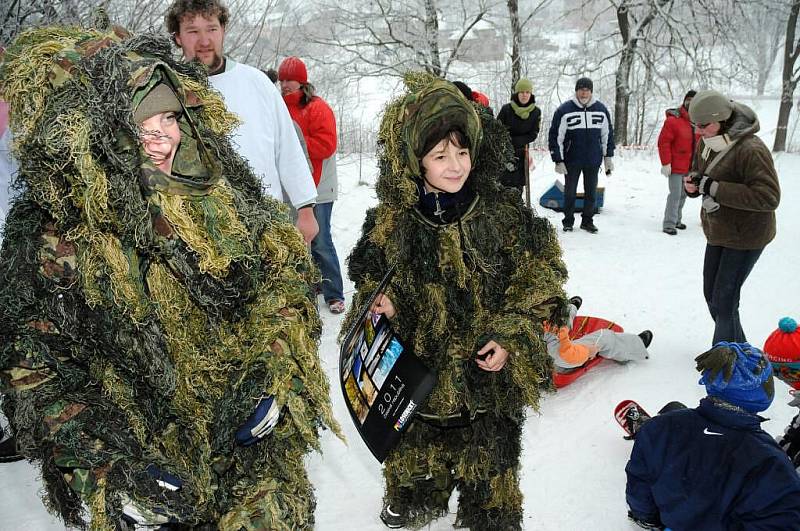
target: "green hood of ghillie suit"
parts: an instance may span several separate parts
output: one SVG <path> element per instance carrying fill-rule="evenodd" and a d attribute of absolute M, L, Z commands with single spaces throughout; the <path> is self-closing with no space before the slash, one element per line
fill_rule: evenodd
<path fill-rule="evenodd" d="M 441 418 L 466 412 L 473 416 L 487 411 L 521 424 L 526 406 L 537 408 L 541 390 L 551 388 L 552 364 L 542 337 L 542 320 L 563 321 L 566 303 L 562 287 L 567 275 L 552 225 L 525 208 L 517 191 L 500 186 L 498 179 L 514 155 L 505 126 L 466 101 L 453 85 L 423 73 L 406 75 L 408 94 L 387 105 L 379 133 L 379 176 L 376 187 L 380 205 L 368 211 L 360 239 L 349 258 L 349 275 L 358 290 L 343 330 L 347 329 L 362 303 L 391 265 L 396 269 L 387 292 L 398 311 L 393 323 L 398 333 L 426 364 L 437 372 L 438 383 L 421 413 Z M 420 161 L 426 136 L 442 121 L 459 127 L 470 140 L 473 165 L 465 186 L 475 195 L 463 214 L 451 223 L 436 224 L 420 212 Z M 414 444 L 414 426 L 385 463 L 387 475 L 410 481 L 416 474 L 437 476 L 436 466 L 451 467 L 462 480 L 475 481 L 484 473 L 489 445 L 461 455 L 447 455 L 447 449 L 422 449 Z M 512 353 L 503 371 L 490 373 L 478 369 L 473 359 L 479 348 L 492 338 Z M 504 477 L 505 487 L 497 485 L 496 503 L 502 507 L 518 492 L 515 476 Z M 421 525 L 435 515 L 427 514 L 415 516 L 414 525 Z"/>
<path fill-rule="evenodd" d="M 72 525 L 85 526 L 84 503 L 93 529 L 116 529 L 124 503 L 184 524 L 214 523 L 222 529 L 295 529 L 313 526 L 314 497 L 302 461 L 310 449 L 319 447 L 319 431 L 324 425 L 339 430 L 331 416 L 328 385 L 316 355 L 321 325 L 308 286 L 319 278 L 304 244 L 281 204 L 263 195 L 258 181 L 225 137 L 236 123 L 197 65 L 175 63 L 166 39 L 73 28 L 47 28 L 25 32 L 7 51 L 0 70 L 2 95 L 9 103 L 20 172 L 15 185 L 22 192 L 8 215 L 0 259 L 0 361 L 5 409 L 26 457 L 41 464 L 48 506 Z M 156 168 L 143 152 L 132 116 L 136 105 L 156 83 L 169 84 L 181 103 L 181 142 L 170 177 Z M 235 445 L 234 433 L 266 395 L 274 395 L 283 410 L 273 434 L 249 448 Z M 159 486 L 148 466 L 182 479 L 183 487 L 173 492 Z"/>

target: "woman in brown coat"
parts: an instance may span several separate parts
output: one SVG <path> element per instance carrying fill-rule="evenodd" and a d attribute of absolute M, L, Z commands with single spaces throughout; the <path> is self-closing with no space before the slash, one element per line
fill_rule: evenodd
<path fill-rule="evenodd" d="M 745 342 L 746 338 L 740 322 L 738 309 L 741 287 L 767 244 L 776 236 L 775 212 L 780 200 L 780 189 L 777 175 L 770 151 L 760 138 L 755 135 L 761 127 L 754 111 L 745 105 L 735 102 L 715 91 L 708 90 L 697 93 L 689 108 L 690 117 L 701 137 L 696 149 L 691 172 L 684 178 L 684 185 L 689 197 L 703 196 L 701 219 L 707 242 L 703 273 L 705 298 L 715 325 L 713 345 L 720 341 Z"/>

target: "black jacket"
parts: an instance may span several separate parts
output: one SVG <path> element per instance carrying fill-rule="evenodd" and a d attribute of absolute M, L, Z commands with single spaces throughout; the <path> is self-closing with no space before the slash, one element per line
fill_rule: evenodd
<path fill-rule="evenodd" d="M 527 162 L 524 158 L 524 149 L 526 145 L 535 141 L 539 133 L 541 118 L 541 111 L 535 104 L 535 100 L 532 95 L 529 105 L 534 107 L 528 118 L 524 120 L 515 113 L 510 102 L 504 105 L 501 109 L 497 117 L 506 127 L 509 131 L 517 160 L 515 169 L 506 173 L 502 179 L 504 185 L 511 186 L 523 186 L 525 182 L 525 166 Z M 512 98 L 518 105 L 520 104 L 515 93 Z"/>

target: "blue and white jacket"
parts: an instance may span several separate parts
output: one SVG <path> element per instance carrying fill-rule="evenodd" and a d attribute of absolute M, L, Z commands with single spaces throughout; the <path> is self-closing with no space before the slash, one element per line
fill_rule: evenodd
<path fill-rule="evenodd" d="M 609 112 L 605 105 L 597 100 L 593 96 L 585 107 L 575 97 L 561 104 L 554 114 L 549 132 L 549 148 L 553 162 L 557 163 L 563 162 L 570 166 L 599 167 L 603 161 L 603 157 L 613 157 L 614 153 L 613 127 Z"/>

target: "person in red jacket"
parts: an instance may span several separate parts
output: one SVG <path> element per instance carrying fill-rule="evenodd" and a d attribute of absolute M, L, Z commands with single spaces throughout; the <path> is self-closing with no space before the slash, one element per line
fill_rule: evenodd
<path fill-rule="evenodd" d="M 677 235 L 677 229 L 686 229 L 686 225 L 681 221 L 683 208 L 686 197 L 686 193 L 683 187 L 683 178 L 689 171 L 694 150 L 699 136 L 689 118 L 688 111 L 689 105 L 697 91 L 691 90 L 686 93 L 682 105 L 677 109 L 667 109 L 666 118 L 658 139 L 658 147 L 660 159 L 662 166 L 661 172 L 668 180 L 669 192 L 666 204 L 663 221 L 663 232 L 670 235 Z"/>
<path fill-rule="evenodd" d="M 313 209 L 320 231 L 311 243 L 311 252 L 322 274 L 323 279 L 321 287 L 324 298 L 331 312 L 337 314 L 344 312 L 345 308 L 342 278 L 338 256 L 332 239 L 330 223 L 333 203 L 337 196 L 338 187 L 335 156 L 337 145 L 337 133 L 335 116 L 329 105 L 321 98 L 315 94 L 315 89 L 308 81 L 307 69 L 302 60 L 296 57 L 286 57 L 279 67 L 278 74 L 282 94 L 292 119 L 297 123 L 305 140 L 309 159 L 312 166 L 312 175 L 317 188 L 317 202 Z"/>

